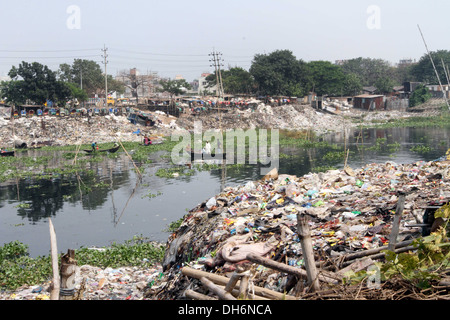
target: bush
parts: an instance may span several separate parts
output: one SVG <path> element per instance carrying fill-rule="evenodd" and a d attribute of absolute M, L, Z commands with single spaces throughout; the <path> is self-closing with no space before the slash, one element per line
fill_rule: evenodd
<path fill-rule="evenodd" d="M 416 88 L 412 93 L 409 100 L 409 106 L 412 107 L 424 103 L 430 99 L 432 95 L 430 94 L 428 87 L 427 89 L 424 85 L 420 85 L 416 87 Z"/>

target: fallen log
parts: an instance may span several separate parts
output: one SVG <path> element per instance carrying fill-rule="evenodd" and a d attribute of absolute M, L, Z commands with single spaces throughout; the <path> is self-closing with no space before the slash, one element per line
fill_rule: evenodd
<path fill-rule="evenodd" d="M 189 267 L 183 267 L 181 270 L 182 274 L 191 277 L 198 279 L 204 277 L 219 285 L 226 286 L 230 279 L 224 276 L 219 275 L 199 270 L 194 269 Z M 274 300 L 298 300 L 293 296 L 271 290 L 266 288 L 264 288 L 257 286 L 253 286 L 252 289 L 254 292 L 254 294 L 260 296 L 264 298 L 268 298 Z M 235 284 L 240 286 L 240 280 Z"/>
<path fill-rule="evenodd" d="M 194 292 L 196 291 L 190 290 L 189 289 L 185 291 L 185 297 L 190 299 L 197 300 L 218 300 L 214 298 L 200 293 Z"/>

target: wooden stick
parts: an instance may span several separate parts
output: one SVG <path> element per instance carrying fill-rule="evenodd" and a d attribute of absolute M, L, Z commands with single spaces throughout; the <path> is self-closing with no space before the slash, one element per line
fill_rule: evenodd
<path fill-rule="evenodd" d="M 249 275 L 243 275 L 241 279 L 241 281 L 239 291 L 239 299 L 241 299 L 245 300 L 248 298 L 247 293 L 249 281 Z"/>
<path fill-rule="evenodd" d="M 138 174 L 140 179 L 142 179 L 142 175 L 139 169 L 134 162 L 131 156 L 127 151 L 123 145 L 120 139 L 118 139 L 118 141 L 120 144 L 122 148 L 128 156 L 132 162 Z"/>
<path fill-rule="evenodd" d="M 189 289 L 185 291 L 185 296 L 188 298 L 196 300 L 218 300 L 214 298 L 200 293 L 194 292 L 196 291 L 190 290 Z"/>
<path fill-rule="evenodd" d="M 228 292 L 217 286 L 211 281 L 205 277 L 201 277 L 200 280 L 204 286 L 210 290 L 217 295 L 218 295 L 219 299 L 224 300 L 238 300 Z"/>
<path fill-rule="evenodd" d="M 250 292 L 251 293 L 247 293 L 247 299 L 252 300 L 271 300 L 273 299 L 266 298 L 262 296 L 254 294 Z M 239 299 L 240 297 L 240 291 L 238 288 L 234 288 L 230 293 L 235 297 Z M 225 289 L 225 286 L 217 285 L 219 287 Z"/>
<path fill-rule="evenodd" d="M 194 278 L 199 279 L 203 277 L 207 278 L 213 282 L 221 285 L 226 286 L 229 281 L 229 278 L 216 274 L 194 269 L 189 267 L 183 267 L 181 270 L 182 274 Z M 265 288 L 254 286 L 254 291 L 256 295 L 266 298 L 277 300 L 297 300 L 295 297 L 278 292 Z M 240 285 L 240 281 L 236 284 Z"/>
<path fill-rule="evenodd" d="M 53 275 L 52 284 L 52 288 L 50 296 L 51 301 L 52 300 L 59 300 L 60 282 L 59 270 L 58 265 L 58 258 L 57 247 L 56 234 L 51 219 L 49 218 L 50 239 L 51 243 L 51 249 L 52 269 Z"/>
<path fill-rule="evenodd" d="M 76 269 L 75 250 L 69 249 L 67 253 L 61 259 L 61 266 L 60 270 L 61 282 L 60 296 L 60 300 L 73 300 L 75 293 L 75 277 Z"/>
<path fill-rule="evenodd" d="M 246 256 L 247 261 L 248 260 L 276 270 L 287 273 L 297 276 L 301 278 L 307 278 L 307 273 L 305 270 L 274 261 L 269 259 L 263 258 L 251 253 Z M 338 284 L 340 277 L 336 275 L 331 275 L 328 273 L 321 270 L 318 277 L 319 280 L 327 283 L 334 284 Z"/>
<path fill-rule="evenodd" d="M 315 264 L 314 255 L 311 237 L 307 217 L 303 215 L 297 214 L 297 227 L 302 249 L 302 253 L 305 263 L 306 270 L 307 274 L 307 284 L 310 285 L 313 291 L 320 291 L 320 285 L 318 279 L 318 275 L 317 270 Z"/>
<path fill-rule="evenodd" d="M 231 292 L 235 286 L 238 281 L 240 280 L 241 276 L 239 273 L 235 272 L 234 272 L 226 286 L 225 289 L 226 292 Z"/>
<path fill-rule="evenodd" d="M 392 228 L 389 240 L 388 249 L 388 250 L 393 251 L 395 248 L 395 244 L 396 244 L 399 231 L 399 228 L 401 216 L 403 212 L 405 199 L 405 193 L 403 192 L 398 192 L 399 196 L 398 200 Z"/>

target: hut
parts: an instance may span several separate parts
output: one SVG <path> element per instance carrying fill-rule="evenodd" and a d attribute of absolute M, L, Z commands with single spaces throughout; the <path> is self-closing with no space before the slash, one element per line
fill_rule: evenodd
<path fill-rule="evenodd" d="M 385 99 L 384 95 L 375 95 L 364 94 L 356 96 L 353 99 L 353 107 L 370 111 L 373 110 L 385 110 Z"/>

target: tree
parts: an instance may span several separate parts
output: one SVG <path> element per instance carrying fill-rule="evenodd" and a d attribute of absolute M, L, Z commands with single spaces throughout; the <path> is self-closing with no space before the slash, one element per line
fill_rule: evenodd
<path fill-rule="evenodd" d="M 138 92 L 139 88 L 148 87 L 150 87 L 153 79 L 153 77 L 149 75 L 138 75 L 136 72 L 136 68 L 135 68 L 128 71 L 124 70 L 120 72 L 119 76 L 122 78 L 122 82 L 121 82 L 124 87 L 128 87 L 131 91 L 132 97 L 136 98 L 136 104 L 138 104 Z"/>
<path fill-rule="evenodd" d="M 70 96 L 75 99 L 76 99 L 80 102 L 85 101 L 88 99 L 87 93 L 76 85 L 76 84 L 68 82 L 64 84 L 69 88 L 69 89 L 71 93 Z"/>
<path fill-rule="evenodd" d="M 380 94 L 384 94 L 392 92 L 395 84 L 395 82 L 391 79 L 387 77 L 381 77 L 377 79 L 375 83 L 375 87 L 377 88 L 377 92 Z"/>
<path fill-rule="evenodd" d="M 432 97 L 430 96 L 432 96 L 427 87 L 421 84 L 416 87 L 416 88 L 412 93 L 409 100 L 409 106 L 411 107 L 424 103 Z"/>
<path fill-rule="evenodd" d="M 173 102 L 173 97 L 181 94 L 185 92 L 191 88 L 190 84 L 183 79 L 180 80 L 162 80 L 161 79 L 160 84 L 162 88 L 159 89 L 160 92 L 165 92 L 169 93 L 171 101 L 172 104 Z"/>
<path fill-rule="evenodd" d="M 308 72 L 305 61 L 299 60 L 288 50 L 278 50 L 268 54 L 256 54 L 253 60 L 249 72 L 253 77 L 260 93 L 260 94 L 271 95 L 303 96 L 306 92 L 308 77 Z"/>
<path fill-rule="evenodd" d="M 228 69 L 221 72 L 224 91 L 231 94 L 246 94 L 254 92 L 254 82 L 253 78 L 249 72 L 240 67 L 234 67 Z M 216 73 L 214 73 L 205 78 L 208 83 L 208 87 L 213 87 L 216 83 Z"/>
<path fill-rule="evenodd" d="M 344 82 L 346 77 L 342 70 L 339 66 L 335 65 L 328 61 L 312 61 L 306 64 L 309 70 L 311 85 L 310 89 L 315 92 L 320 96 L 324 95 L 328 95 L 335 96 L 344 94 Z"/>
<path fill-rule="evenodd" d="M 420 61 L 411 68 L 411 73 L 417 81 L 422 82 L 429 84 L 437 84 L 439 83 L 435 72 L 428 54 L 424 54 L 419 60 Z M 450 63 L 450 51 L 446 50 L 438 50 L 430 53 L 442 84 L 447 83 L 447 79 L 444 68 L 441 62 L 444 62 L 445 70 Z"/>
<path fill-rule="evenodd" d="M 359 94 L 363 88 L 361 81 L 361 80 L 357 75 L 353 73 L 345 74 L 345 78 L 343 84 L 343 95 L 346 96 L 354 96 Z"/>
<path fill-rule="evenodd" d="M 100 66 L 97 62 L 91 60 L 79 59 L 75 59 L 72 65 L 65 63 L 61 64 L 58 71 L 58 76 L 61 81 L 67 82 L 75 84 L 86 92 L 88 96 L 93 96 L 96 94 L 104 93 L 105 87 L 105 80 L 104 75 Z M 117 91 L 123 94 L 124 90 L 124 85 L 114 79 L 109 75 L 107 76 L 108 86 L 108 91 Z"/>
<path fill-rule="evenodd" d="M 348 74 L 352 73 L 357 75 L 361 80 L 363 86 L 375 86 L 376 81 L 380 78 L 393 78 L 394 73 L 394 69 L 390 66 L 389 62 L 381 59 L 377 59 L 367 58 L 358 57 L 353 59 L 346 60 L 341 67 L 344 73 Z"/>
<path fill-rule="evenodd" d="M 25 103 L 29 100 L 37 104 L 43 104 L 48 100 L 58 103 L 59 102 L 64 103 L 70 97 L 70 89 L 61 81 L 57 81 L 56 77 L 56 73 L 49 69 L 48 67 L 37 62 L 30 63 L 23 61 L 17 69 L 14 65 L 11 69 L 8 74 L 12 80 L 2 88 L 2 95 L 6 97 L 7 101 L 15 103 Z"/>

